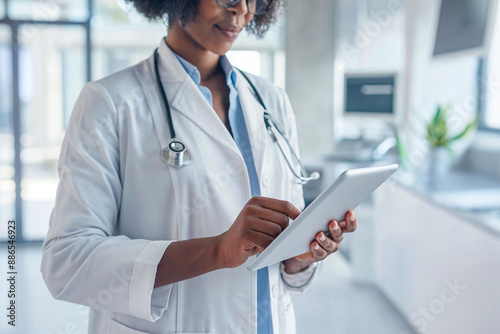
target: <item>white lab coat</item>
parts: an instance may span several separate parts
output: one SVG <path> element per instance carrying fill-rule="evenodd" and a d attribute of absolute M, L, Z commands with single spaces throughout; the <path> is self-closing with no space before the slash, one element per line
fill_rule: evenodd
<path fill-rule="evenodd" d="M 210 333 L 214 334 L 256 333 L 256 273 L 245 269 L 249 262 L 235 269 L 224 269 L 166 286 L 153 288 L 157 264 L 168 246 L 173 241 L 218 235 L 228 229 L 251 196 L 249 179 L 243 158 L 230 134 L 163 40 L 159 50 L 161 78 L 170 103 L 173 121 L 178 139 L 184 143 L 192 155 L 191 165 L 179 169 L 170 167 L 160 159 L 160 151 L 171 141 L 166 116 L 154 75 L 154 57 L 149 58 L 137 65 L 85 86 L 76 104 L 62 147 L 59 165 L 60 180 L 55 207 L 51 215 L 49 232 L 43 247 L 42 273 L 49 289 L 55 298 L 91 306 L 89 333 L 109 334 L 118 333 Z M 266 131 L 263 119 L 263 110 L 243 76 L 236 71 L 238 90 L 250 139 L 262 195 L 290 201 L 299 208 L 303 209 L 302 188 L 294 180 L 278 148 Z M 258 77 L 251 76 L 269 111 L 281 125 L 293 146 L 297 150 L 297 137 L 294 116 L 288 98 L 283 91 Z M 268 268 L 274 333 L 295 333 L 293 308 L 289 294 L 280 276 L 278 264 Z"/>

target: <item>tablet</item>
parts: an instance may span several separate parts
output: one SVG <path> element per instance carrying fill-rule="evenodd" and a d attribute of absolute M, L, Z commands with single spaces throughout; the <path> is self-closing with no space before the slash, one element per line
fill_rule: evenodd
<path fill-rule="evenodd" d="M 327 231 L 327 224 L 334 219 L 340 222 L 348 211 L 353 210 L 395 172 L 399 168 L 397 164 L 352 169 L 345 171 L 314 200 L 292 223 L 247 267 L 249 271 L 254 271 L 310 251 L 310 245 L 319 231 Z"/>

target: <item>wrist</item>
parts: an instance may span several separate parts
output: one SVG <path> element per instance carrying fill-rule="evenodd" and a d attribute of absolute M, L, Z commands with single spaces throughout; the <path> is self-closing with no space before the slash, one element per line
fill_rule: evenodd
<path fill-rule="evenodd" d="M 227 263 L 224 249 L 223 244 L 224 232 L 223 234 L 213 237 L 213 252 L 215 261 L 214 266 L 218 269 L 222 269 L 227 268 L 229 267 Z"/>
<path fill-rule="evenodd" d="M 283 264 L 285 268 L 285 272 L 289 274 L 294 274 L 302 271 L 309 267 L 310 265 L 314 263 L 315 262 L 309 261 L 300 261 L 294 258 L 290 258 L 290 259 L 285 260 L 284 259 Z"/>

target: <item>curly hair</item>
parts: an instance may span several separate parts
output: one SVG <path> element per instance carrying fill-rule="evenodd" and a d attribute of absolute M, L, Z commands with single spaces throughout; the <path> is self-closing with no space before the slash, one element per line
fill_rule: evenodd
<path fill-rule="evenodd" d="M 184 23 L 189 23 L 195 19 L 198 9 L 199 0 L 124 0 L 133 5 L 137 11 L 151 21 L 168 19 L 169 22 L 173 20 L 179 20 Z M 276 21 L 279 13 L 280 8 L 284 7 L 286 0 L 269 0 L 269 4 L 267 12 L 262 15 L 255 15 L 249 24 L 245 28 L 248 32 L 261 38 Z"/>

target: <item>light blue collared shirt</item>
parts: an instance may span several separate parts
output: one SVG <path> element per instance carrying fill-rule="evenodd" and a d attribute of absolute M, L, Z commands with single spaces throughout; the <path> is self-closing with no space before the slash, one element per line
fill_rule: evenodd
<path fill-rule="evenodd" d="M 236 84 L 237 76 L 232 66 L 226 56 L 220 56 L 220 64 L 226 76 L 226 83 L 230 90 L 229 97 L 229 107 L 228 114 L 229 122 L 233 138 L 239 149 L 244 159 L 249 177 L 252 197 L 256 196 L 260 196 L 260 186 L 256 170 L 247 129 L 238 93 L 236 89 Z M 267 267 L 262 269 L 258 270 L 257 291 L 258 311 L 257 316 L 258 334 L 273 334 L 271 311 L 268 270 Z M 201 77 L 199 70 L 193 65 L 176 54 L 177 57 L 188 74 L 198 86 L 201 92 L 208 102 L 213 108 L 213 100 L 211 92 L 207 87 L 200 85 Z"/>

